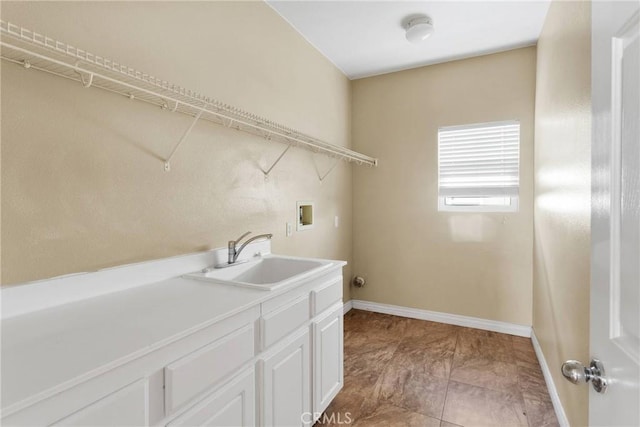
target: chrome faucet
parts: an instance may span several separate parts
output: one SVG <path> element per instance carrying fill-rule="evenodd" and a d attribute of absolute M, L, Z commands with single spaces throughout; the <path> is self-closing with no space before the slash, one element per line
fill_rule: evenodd
<path fill-rule="evenodd" d="M 228 262 L 225 264 L 217 265 L 216 268 L 221 268 L 233 265 L 238 263 L 237 259 L 246 246 L 250 243 L 261 239 L 264 240 L 271 239 L 273 234 L 263 234 L 257 235 L 247 240 L 238 248 L 237 246 L 240 241 L 252 232 L 246 232 L 237 239 L 235 240 L 230 240 L 228 243 Z"/>

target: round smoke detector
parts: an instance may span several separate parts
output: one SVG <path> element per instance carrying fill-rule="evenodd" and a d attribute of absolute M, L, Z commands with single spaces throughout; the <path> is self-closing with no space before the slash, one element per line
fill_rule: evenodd
<path fill-rule="evenodd" d="M 430 17 L 425 15 L 412 17 L 404 26 L 406 33 L 406 39 L 410 42 L 415 44 L 420 43 L 425 40 L 429 37 L 434 33 L 434 28 L 433 21 Z"/>

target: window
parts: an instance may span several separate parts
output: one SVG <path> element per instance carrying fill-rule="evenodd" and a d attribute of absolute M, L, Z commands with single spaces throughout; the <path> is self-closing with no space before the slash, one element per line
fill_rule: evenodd
<path fill-rule="evenodd" d="M 438 191 L 439 211 L 513 212 L 518 211 L 520 124 L 516 121 L 490 123 L 458 126 L 442 127 L 438 129 Z"/>

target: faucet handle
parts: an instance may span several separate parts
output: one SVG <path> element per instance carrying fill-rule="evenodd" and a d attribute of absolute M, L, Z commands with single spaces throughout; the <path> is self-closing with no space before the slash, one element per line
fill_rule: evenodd
<path fill-rule="evenodd" d="M 249 231 L 243 234 L 237 239 L 234 241 L 231 242 L 237 243 L 239 242 L 244 238 L 250 234 L 251 234 L 251 231 Z"/>

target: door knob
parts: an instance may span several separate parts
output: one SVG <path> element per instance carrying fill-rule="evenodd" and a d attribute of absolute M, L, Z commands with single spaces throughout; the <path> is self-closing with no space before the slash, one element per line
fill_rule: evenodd
<path fill-rule="evenodd" d="M 574 384 L 582 384 L 590 381 L 594 389 L 599 393 L 605 393 L 608 385 L 603 365 L 601 361 L 597 359 L 592 359 L 589 367 L 585 367 L 582 363 L 576 360 L 569 360 L 563 363 L 562 368 L 562 374 L 567 380 Z"/>

